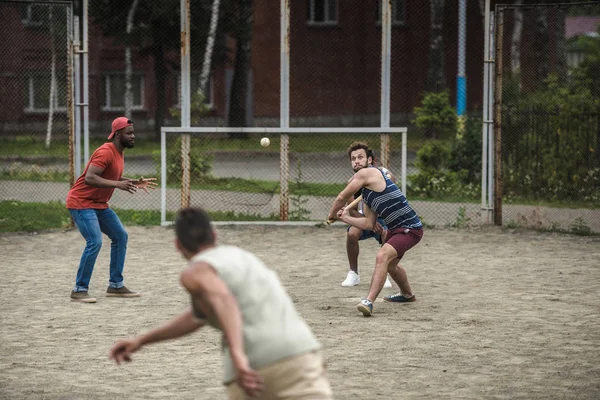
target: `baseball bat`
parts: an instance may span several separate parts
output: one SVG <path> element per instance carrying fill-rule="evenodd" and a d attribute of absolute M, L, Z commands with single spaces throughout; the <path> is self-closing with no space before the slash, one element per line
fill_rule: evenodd
<path fill-rule="evenodd" d="M 349 208 L 351 209 L 357 207 L 359 203 L 362 199 L 363 198 L 361 194 L 360 196 L 355 199 L 349 204 L 344 208 Z M 334 220 L 336 219 L 328 219 L 326 222 L 327 225 L 329 225 L 336 221 Z"/>

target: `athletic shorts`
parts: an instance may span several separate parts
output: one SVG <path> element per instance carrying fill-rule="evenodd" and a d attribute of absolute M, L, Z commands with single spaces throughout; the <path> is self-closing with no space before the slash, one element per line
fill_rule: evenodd
<path fill-rule="evenodd" d="M 379 244 L 383 244 L 382 239 L 380 234 L 378 234 L 371 230 L 363 230 L 359 240 L 363 240 L 371 238 L 375 238 L 379 243 Z M 387 229 L 387 228 L 383 219 L 379 218 L 378 217 L 377 222 L 385 229 L 383 230 Z M 350 228 L 350 224 L 347 228 L 348 232 Z"/>
<path fill-rule="evenodd" d="M 423 235 L 423 229 L 398 228 L 387 232 L 385 244 L 390 244 L 396 251 L 398 260 L 402 259 L 404 253 L 419 243 Z"/>
<path fill-rule="evenodd" d="M 319 350 L 289 358 L 257 370 L 264 380 L 264 389 L 258 398 L 265 399 L 299 399 L 322 400 L 332 400 L 333 397 L 322 354 Z M 241 400 L 250 399 L 236 382 L 227 385 L 228 400 Z"/>

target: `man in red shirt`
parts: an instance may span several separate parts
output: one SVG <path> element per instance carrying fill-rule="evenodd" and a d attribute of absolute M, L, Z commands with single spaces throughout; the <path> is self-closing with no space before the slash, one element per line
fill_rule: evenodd
<path fill-rule="evenodd" d="M 79 230 L 87 242 L 81 258 L 74 287 L 71 293 L 71 300 L 88 303 L 95 303 L 96 299 L 88 295 L 88 289 L 94 266 L 102 244 L 102 232 L 111 239 L 110 274 L 107 296 L 116 297 L 138 297 L 139 293 L 133 292 L 124 286 L 122 275 L 126 253 L 128 235 L 116 213 L 109 207 L 108 202 L 116 188 L 132 193 L 142 188 L 146 193 L 148 187 L 152 188 L 156 186 L 155 178 L 128 179 L 122 176 L 124 168 L 124 148 L 134 148 L 135 139 L 133 122 L 125 117 L 118 117 L 112 123 L 112 132 L 108 137 L 109 141 L 94 151 L 84 171 L 70 190 L 66 199 L 66 206 Z"/>

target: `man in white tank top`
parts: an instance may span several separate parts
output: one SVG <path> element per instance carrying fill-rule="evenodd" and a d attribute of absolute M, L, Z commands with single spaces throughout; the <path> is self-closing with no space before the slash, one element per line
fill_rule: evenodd
<path fill-rule="evenodd" d="M 145 345 L 186 335 L 207 324 L 223 332 L 224 381 L 230 399 L 244 399 L 248 396 L 272 399 L 332 399 L 331 389 L 325 372 L 319 344 L 309 327 L 296 311 L 292 301 L 281 284 L 277 275 L 253 254 L 234 246 L 220 246 L 215 243 L 215 234 L 208 215 L 203 209 L 188 208 L 179 211 L 175 224 L 177 248 L 189 262 L 189 266 L 181 273 L 181 283 L 191 298 L 191 305 L 186 311 L 163 325 L 137 337 L 118 341 L 110 350 L 110 357 L 118 363 L 131 360 L 131 355 Z"/>

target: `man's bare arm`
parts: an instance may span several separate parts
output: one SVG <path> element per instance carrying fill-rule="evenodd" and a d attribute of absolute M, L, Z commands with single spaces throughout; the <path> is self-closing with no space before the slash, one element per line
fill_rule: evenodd
<path fill-rule="evenodd" d="M 134 180 L 124 179 L 122 177 L 120 181 L 105 179 L 100 175 L 104 172 L 104 168 L 91 164 L 88 169 L 85 176 L 85 183 L 88 185 L 101 188 L 116 188 L 127 191 L 131 193 L 135 193 L 136 189 L 135 182 Z"/>
<path fill-rule="evenodd" d="M 185 288 L 193 297 L 202 299 L 210 305 L 210 309 L 203 309 L 203 302 L 196 303 L 205 314 L 213 313 L 217 319 L 223 331 L 226 340 L 229 345 L 231 356 L 236 367 L 247 362 L 244 346 L 242 328 L 242 317 L 236 300 L 233 295 L 225 284 L 219 277 L 214 269 L 208 263 L 202 262 L 197 262 L 192 265 L 181 274 L 181 283 Z"/>

